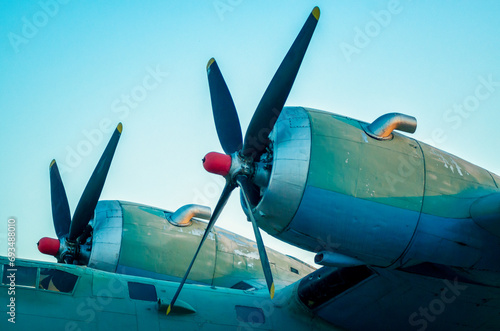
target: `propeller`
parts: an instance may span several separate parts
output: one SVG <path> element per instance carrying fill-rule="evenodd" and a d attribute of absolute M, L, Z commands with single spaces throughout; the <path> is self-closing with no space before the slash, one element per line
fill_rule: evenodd
<path fill-rule="evenodd" d="M 207 154 L 203 160 L 203 166 L 209 172 L 223 176 L 226 180 L 225 186 L 195 254 L 167 310 L 168 316 L 179 295 L 200 250 L 206 238 L 217 220 L 231 193 L 236 187 L 240 187 L 242 199 L 248 212 L 248 216 L 252 224 L 268 289 L 272 300 L 274 293 L 274 283 L 269 262 L 258 226 L 252 212 L 252 206 L 256 200 L 256 186 L 258 186 L 257 173 L 270 142 L 268 136 L 272 130 L 282 110 L 290 91 L 320 16 L 319 8 L 315 7 L 312 11 L 268 86 L 256 109 L 243 140 L 239 120 L 233 100 L 217 63 L 212 57 L 207 64 L 207 70 L 214 120 L 219 140 L 225 154 L 213 152 Z"/>
<path fill-rule="evenodd" d="M 46 238 L 48 237 L 41 238 L 37 245 L 40 252 L 44 254 L 55 256 L 59 262 L 72 263 L 80 257 L 80 245 L 84 244 L 91 233 L 86 230 L 89 223 L 92 218 L 105 182 L 122 130 L 122 125 L 120 122 L 116 128 L 88 182 L 79 201 L 72 219 L 67 197 L 56 161 L 52 160 L 49 168 L 50 172 L 50 178 L 52 213 L 55 231 L 58 239 Z"/>

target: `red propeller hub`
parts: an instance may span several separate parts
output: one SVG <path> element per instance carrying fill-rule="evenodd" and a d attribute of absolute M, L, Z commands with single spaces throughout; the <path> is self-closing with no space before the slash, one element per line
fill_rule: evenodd
<path fill-rule="evenodd" d="M 59 240 L 51 238 L 46 237 L 42 237 L 39 241 L 37 245 L 38 246 L 38 250 L 42 253 L 48 255 L 56 256 L 58 252 L 60 247 L 60 243 Z"/>
<path fill-rule="evenodd" d="M 223 176 L 228 175 L 231 167 L 232 160 L 230 155 L 214 152 L 210 152 L 204 157 L 203 162 L 203 166 L 206 171 Z"/>

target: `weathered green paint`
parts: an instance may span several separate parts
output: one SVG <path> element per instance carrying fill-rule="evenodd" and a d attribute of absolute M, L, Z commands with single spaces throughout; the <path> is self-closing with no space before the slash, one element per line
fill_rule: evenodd
<path fill-rule="evenodd" d="M 166 220 L 164 210 L 125 202 L 121 202 L 123 213 L 123 230 L 122 247 L 119 259 L 119 265 L 172 276 L 182 278 L 186 270 L 206 228 L 206 223 L 198 220 L 193 220 L 192 225 L 185 227 L 176 227 Z M 212 285 L 230 287 L 241 281 L 250 279 L 264 282 L 264 278 L 257 248 L 253 241 L 220 228 L 215 227 L 203 246 L 188 279 Z M 312 267 L 295 259 L 267 248 L 267 251 L 276 285 L 280 286 L 289 285 L 315 270 Z M 297 270 L 298 274 L 291 271 L 291 267 Z"/>
<path fill-rule="evenodd" d="M 499 191 L 498 184 L 500 178 L 479 167 L 438 149 L 429 146 L 405 135 L 394 131 L 388 140 L 373 139 L 365 130 L 367 123 L 326 112 L 312 109 L 295 107 L 284 109 L 273 134 L 276 153 L 270 183 L 274 184 L 272 194 L 265 194 L 253 213 L 259 218 L 259 226 L 282 240 L 310 251 L 331 250 L 358 259 L 368 264 L 384 267 L 398 266 L 402 263 L 415 263 L 424 261 L 461 267 L 477 266 L 484 269 L 498 270 L 498 263 L 484 251 L 496 251 L 500 246 L 500 242 L 474 223 L 470 213 L 470 206 L 480 198 Z M 265 198 L 283 195 L 290 186 L 277 186 L 278 182 L 293 185 L 301 190 L 301 197 L 290 210 L 295 210 L 293 215 L 282 216 L 279 211 L 268 207 L 272 204 Z M 289 172 L 283 171 L 288 163 L 297 165 L 301 172 L 301 181 L 293 181 L 294 169 Z M 294 122 L 301 123 L 302 130 L 297 130 Z M 294 161 L 303 159 L 307 159 L 304 164 Z M 286 146 L 280 141 L 279 136 L 287 142 Z M 275 172 L 280 177 L 274 182 Z M 310 137 L 304 137 L 304 129 Z M 309 149 L 303 147 L 304 140 Z M 261 211 L 258 206 L 267 207 Z M 293 154 L 294 146 L 298 155 Z"/>
<path fill-rule="evenodd" d="M 312 137 L 311 142 L 311 160 L 308 180 L 307 184 L 319 188 L 363 199 L 380 202 L 392 206 L 419 212 L 422 206 L 422 199 L 424 188 L 424 166 L 422 153 L 418 145 L 414 140 L 398 134 L 394 134 L 393 139 L 383 141 L 372 138 L 366 134 L 358 121 L 329 113 L 307 109 L 311 122 Z"/>
<path fill-rule="evenodd" d="M 470 218 L 470 205 L 478 198 L 497 191 L 500 177 L 490 173 L 484 169 L 451 154 L 395 132 L 391 140 L 379 140 L 372 138 L 365 133 L 362 125 L 366 123 L 325 112 L 307 109 L 311 122 L 312 139 L 311 146 L 311 157 L 308 181 L 308 185 L 359 198 L 382 203 L 387 205 L 432 215 L 453 218 Z"/>
<path fill-rule="evenodd" d="M 122 202 L 123 218 L 123 229 L 122 248 L 120 253 L 119 264 L 121 265 L 178 277 L 182 277 L 190 262 L 203 233 L 205 228 L 205 223 L 195 221 L 190 227 L 177 227 L 170 224 L 165 217 L 164 211 L 151 207 Z M 193 267 L 190 279 L 211 284 L 215 266 L 215 237 L 210 234 L 200 252 L 199 259 Z"/>
<path fill-rule="evenodd" d="M 497 188 L 499 188 L 500 182 L 500 176 L 497 175 L 490 172 L 490 174 L 492 177 L 494 181 Z"/>
<path fill-rule="evenodd" d="M 17 265 L 38 268 L 42 267 L 65 271 L 79 276 L 72 293 L 65 293 L 46 290 L 38 288 L 38 278 L 35 287 L 16 287 L 15 300 L 15 325 L 7 321 L 7 302 L 11 299 L 7 293 L 8 285 L 0 285 L 0 330 L 150 330 L 234 330 L 238 328 L 245 330 L 339 330 L 310 312 L 299 302 L 296 292 L 297 283 L 278 291 L 274 300 L 270 300 L 266 289 L 259 291 L 247 291 L 187 284 L 179 298 L 179 304 L 168 317 L 157 301 L 146 301 L 131 299 L 129 293 L 128 282 L 135 282 L 153 285 L 159 301 L 164 303 L 169 301 L 177 289 L 178 283 L 104 272 L 82 266 L 69 265 L 30 261 L 17 259 Z M 236 313 L 236 306 L 250 307 L 254 309 L 261 309 L 265 320 L 259 324 L 252 324 L 239 320 Z M 181 306 L 193 308 L 194 312 L 182 311 Z M 8 262 L 7 258 L 0 257 L 0 266 Z"/>
<path fill-rule="evenodd" d="M 422 212 L 426 214 L 451 218 L 470 218 L 470 207 L 473 202 L 479 198 L 494 192 L 498 191 L 497 187 L 492 177 L 489 172 L 479 167 L 453 155 L 445 152 L 423 143 L 420 143 L 425 156 L 426 174 L 426 181 L 424 203 Z"/>
<path fill-rule="evenodd" d="M 226 278 L 230 276 L 236 278 L 233 280 L 242 279 L 262 279 L 263 272 L 261 264 L 258 258 L 258 251 L 255 242 L 220 228 L 215 227 L 217 241 L 217 257 L 215 278 Z M 313 272 L 315 269 L 308 265 L 300 261 L 289 256 L 286 256 L 272 249 L 265 248 L 271 265 L 274 280 L 277 285 L 290 284 Z M 299 273 L 290 272 L 292 267 Z M 231 270 L 228 276 L 228 270 Z"/>

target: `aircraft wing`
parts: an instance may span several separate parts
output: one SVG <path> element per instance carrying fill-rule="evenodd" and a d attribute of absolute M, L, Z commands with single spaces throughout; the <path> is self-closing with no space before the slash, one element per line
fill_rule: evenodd
<path fill-rule="evenodd" d="M 313 313 L 338 327 L 352 330 L 500 330 L 500 288 L 487 286 L 465 279 L 446 267 L 428 263 L 424 263 L 405 269 L 382 269 L 363 266 L 340 268 L 341 269 L 324 267 L 301 280 L 297 288 L 299 298 Z"/>

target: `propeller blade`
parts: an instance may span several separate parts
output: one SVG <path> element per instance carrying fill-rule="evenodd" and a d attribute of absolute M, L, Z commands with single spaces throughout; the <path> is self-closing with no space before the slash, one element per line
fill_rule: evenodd
<path fill-rule="evenodd" d="M 170 312 L 179 295 L 195 261 L 198 254 L 203 244 L 214 225 L 231 194 L 235 187 L 236 186 L 227 181 L 219 200 L 210 219 L 204 234 L 199 245 L 191 262 L 173 298 L 170 303 L 166 313 L 167 316 Z"/>
<path fill-rule="evenodd" d="M 207 65 L 207 72 L 214 120 L 219 140 L 223 149 L 226 154 L 231 154 L 241 149 L 242 143 L 242 135 L 240 123 L 234 103 L 228 88 L 215 59 L 211 58 Z"/>
<path fill-rule="evenodd" d="M 50 182 L 51 199 L 53 222 L 57 237 L 59 238 L 63 237 L 67 235 L 69 231 L 71 222 L 71 216 L 67 196 L 65 190 L 56 161 L 53 159 L 49 166 Z"/>
<path fill-rule="evenodd" d="M 277 119 L 285 103 L 297 74 L 306 51 L 318 21 L 320 14 L 319 8 L 315 7 L 309 16 L 271 81 L 257 107 L 245 135 L 242 153 L 247 157 L 251 157 L 255 159 L 263 153 L 269 142 L 268 135 L 272 130 Z"/>
<path fill-rule="evenodd" d="M 104 185 L 108 171 L 122 131 L 122 124 L 119 123 L 112 136 L 97 165 L 89 180 L 76 208 L 70 228 L 68 240 L 73 241 L 75 240 L 81 235 L 92 218 L 98 201 Z"/>
<path fill-rule="evenodd" d="M 246 206 L 249 212 L 248 214 L 252 224 L 257 245 L 260 258 L 266 281 L 270 295 L 271 299 L 273 299 L 275 290 L 274 283 L 269 261 L 267 255 L 263 241 L 258 226 L 254 217 L 251 211 L 251 207 L 247 193 L 248 191 L 248 181 L 247 177 L 239 175 L 236 179 L 236 181 L 240 187 Z"/>

